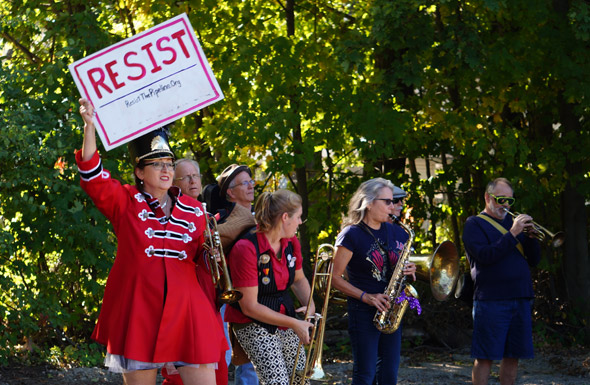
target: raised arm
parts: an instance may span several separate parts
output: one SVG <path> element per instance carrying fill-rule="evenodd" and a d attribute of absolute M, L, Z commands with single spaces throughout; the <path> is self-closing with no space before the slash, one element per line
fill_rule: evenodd
<path fill-rule="evenodd" d="M 84 121 L 84 136 L 82 148 L 82 160 L 86 161 L 90 160 L 97 150 L 95 128 L 93 121 L 94 108 L 88 100 L 83 98 L 79 99 L 80 107 L 80 113 Z"/>

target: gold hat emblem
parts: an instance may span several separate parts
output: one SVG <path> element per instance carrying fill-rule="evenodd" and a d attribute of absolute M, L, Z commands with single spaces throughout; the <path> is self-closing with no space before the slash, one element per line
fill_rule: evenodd
<path fill-rule="evenodd" d="M 158 135 L 159 136 L 154 137 L 151 142 L 151 151 L 164 150 L 170 151 L 170 148 L 163 137 Z"/>

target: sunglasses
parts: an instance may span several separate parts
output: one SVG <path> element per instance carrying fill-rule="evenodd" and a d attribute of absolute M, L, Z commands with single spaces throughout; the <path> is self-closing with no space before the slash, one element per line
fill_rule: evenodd
<path fill-rule="evenodd" d="M 395 198 L 391 199 L 385 198 L 376 198 L 376 200 L 380 200 L 384 201 L 386 205 L 396 204 L 400 202 L 404 203 L 403 202 L 403 199 L 405 198 Z"/>
<path fill-rule="evenodd" d="M 506 203 L 511 206 L 515 203 L 515 199 L 514 197 L 498 196 L 498 197 L 492 194 L 488 194 L 493 198 L 494 198 L 497 203 L 501 205 L 503 205 Z"/>

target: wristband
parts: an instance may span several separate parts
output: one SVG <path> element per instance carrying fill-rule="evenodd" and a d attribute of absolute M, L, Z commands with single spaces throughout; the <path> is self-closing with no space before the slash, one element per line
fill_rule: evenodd
<path fill-rule="evenodd" d="M 359 300 L 362 302 L 362 299 L 363 297 L 366 293 L 364 290 L 361 295 Z"/>

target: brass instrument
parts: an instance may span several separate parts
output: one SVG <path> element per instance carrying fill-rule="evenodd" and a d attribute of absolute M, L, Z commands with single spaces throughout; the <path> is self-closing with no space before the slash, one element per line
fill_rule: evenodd
<path fill-rule="evenodd" d="M 290 385 L 294 384 L 296 374 L 299 374 L 304 380 L 309 379 L 319 381 L 324 381 L 329 379 L 329 374 L 325 373 L 322 366 L 322 353 L 325 325 L 327 317 L 328 306 L 330 297 L 329 293 L 331 286 L 333 268 L 334 248 L 331 244 L 321 244 L 317 250 L 313 276 L 308 304 L 312 301 L 315 288 L 317 284 L 316 280 L 321 277 L 325 280 L 324 288 L 323 303 L 321 313 L 309 314 L 309 306 L 305 316 L 306 320 L 313 320 L 314 325 L 311 332 L 311 338 L 309 346 L 307 350 L 306 361 L 303 370 L 297 370 L 297 366 L 299 359 L 299 355 L 303 344 L 300 341 L 297 351 L 290 381 Z M 320 271 L 320 266 L 323 266 L 323 271 Z"/>
<path fill-rule="evenodd" d="M 228 269 L 219 234 L 215 217 L 207 215 L 206 203 L 202 204 L 206 222 L 205 235 L 205 242 L 203 246 L 208 254 L 213 284 L 219 288 L 218 301 L 228 304 L 238 302 L 242 297 L 242 293 L 234 289 L 231 282 Z"/>
<path fill-rule="evenodd" d="M 446 301 L 461 277 L 460 271 L 458 250 L 453 242 L 446 240 L 437 247 L 433 254 L 429 255 L 410 255 L 409 262 L 416 264 L 416 279 L 425 282 L 429 283 L 432 294 L 435 299 L 439 301 Z M 340 305 L 345 304 L 347 300 L 345 296 L 333 287 L 327 291 L 326 287 L 327 279 L 320 273 L 318 278 L 315 282 L 315 289 L 319 291 L 321 299 L 324 293 L 329 293 L 329 298 L 331 303 Z M 325 272 L 328 262 L 321 259 L 318 269 L 319 272 Z"/>
<path fill-rule="evenodd" d="M 535 238 L 542 242 L 543 242 L 548 235 L 550 239 L 552 247 L 557 248 L 563 244 L 565 240 L 565 234 L 562 232 L 553 233 L 548 230 L 534 221 L 531 221 L 533 233 Z M 521 213 L 513 213 L 507 209 L 508 208 L 503 207 L 504 211 L 508 214 L 515 218 Z M 530 232 L 530 228 L 528 226 L 523 232 Z"/>
<path fill-rule="evenodd" d="M 342 305 L 346 305 L 347 301 L 346 297 L 342 296 L 342 293 L 333 287 L 327 287 L 328 284 L 329 286 L 332 279 L 328 280 L 328 277 L 332 275 L 327 274 L 331 267 L 332 262 L 331 259 L 322 259 L 318 261 L 317 272 L 318 270 L 318 276 L 315 280 L 315 290 L 317 290 L 319 294 L 320 299 L 323 300 L 325 295 L 329 295 L 329 299 L 332 304 Z M 342 277 L 346 280 L 349 280 L 346 271 L 345 271 Z"/>
<path fill-rule="evenodd" d="M 426 282 L 429 282 L 432 294 L 435 299 L 439 301 L 444 301 L 448 299 L 454 288 L 459 278 L 460 272 L 458 250 L 453 242 L 446 240 L 438 246 L 432 255 L 411 255 L 409 261 L 416 265 L 416 279 Z"/>
<path fill-rule="evenodd" d="M 373 321 L 376 328 L 383 333 L 388 334 L 394 333 L 399 327 L 403 316 L 409 305 L 408 300 L 404 300 L 398 303 L 397 299 L 404 293 L 406 297 L 418 299 L 418 292 L 410 285 L 405 285 L 406 277 L 403 273 L 404 266 L 409 262 L 411 248 L 415 235 L 411 228 L 400 221 L 398 217 L 392 216 L 393 221 L 399 225 L 409 234 L 409 239 L 405 244 L 388 285 L 384 293 L 389 297 L 389 308 L 384 311 L 377 311 L 374 317 Z"/>

